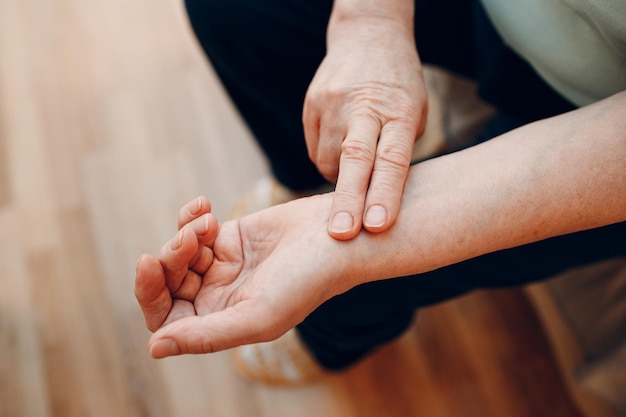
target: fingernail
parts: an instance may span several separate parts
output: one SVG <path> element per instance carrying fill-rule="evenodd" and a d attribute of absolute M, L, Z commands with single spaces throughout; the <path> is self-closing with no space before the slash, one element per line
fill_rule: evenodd
<path fill-rule="evenodd" d="M 201 219 L 200 225 L 196 231 L 196 232 L 198 236 L 202 236 L 206 234 L 208 232 L 209 228 L 209 219 L 208 215 L 204 215 Z"/>
<path fill-rule="evenodd" d="M 201 210 L 202 205 L 202 201 L 201 197 L 198 197 L 195 202 L 195 203 L 191 208 L 191 212 L 190 214 L 194 215 L 198 214 Z"/>
<path fill-rule="evenodd" d="M 147 254 L 141 254 L 138 259 L 136 263 L 136 270 L 138 270 L 139 266 L 146 255 Z"/>
<path fill-rule="evenodd" d="M 177 342 L 172 339 L 167 338 L 158 340 L 150 346 L 150 355 L 155 358 L 162 358 L 168 356 L 178 355 L 182 353 Z"/>
<path fill-rule="evenodd" d="M 387 211 L 383 206 L 379 205 L 374 205 L 369 208 L 366 213 L 364 221 L 365 225 L 369 227 L 378 227 L 382 226 L 386 223 L 387 219 Z"/>
<path fill-rule="evenodd" d="M 331 222 L 330 227 L 330 231 L 334 233 L 343 233 L 348 231 L 352 229 L 353 225 L 353 218 L 349 213 L 345 212 L 341 212 L 334 215 Z"/>
<path fill-rule="evenodd" d="M 175 250 L 179 249 L 182 245 L 183 238 L 184 232 L 184 228 L 177 233 L 176 237 L 172 240 L 170 244 L 170 249 Z"/>

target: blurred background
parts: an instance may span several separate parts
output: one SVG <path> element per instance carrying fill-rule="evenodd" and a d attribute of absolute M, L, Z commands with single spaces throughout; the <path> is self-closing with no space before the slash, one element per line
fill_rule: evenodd
<path fill-rule="evenodd" d="M 480 292 L 421 312 L 412 329 L 405 336 L 348 371 L 307 388 L 279 389 L 252 385 L 240 379 L 230 367 L 228 352 L 155 361 L 149 358 L 146 346 L 149 335 L 133 295 L 134 263 L 142 252 L 154 253 L 175 232 L 178 207 L 201 193 L 211 200 L 217 217 L 223 220 L 237 197 L 267 171 L 264 160 L 222 89 L 192 36 L 181 0 L 0 0 L 0 417 L 156 416 L 356 416 L 534 416 L 579 416 L 568 395 L 539 322 L 525 295 L 517 290 Z"/>

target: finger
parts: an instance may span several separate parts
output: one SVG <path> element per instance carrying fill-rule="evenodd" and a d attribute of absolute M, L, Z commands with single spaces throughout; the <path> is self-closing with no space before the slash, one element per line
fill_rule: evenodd
<path fill-rule="evenodd" d="M 207 213 L 211 213 L 211 205 L 208 199 L 204 196 L 200 196 L 186 204 L 180 209 L 178 217 L 178 229 L 180 230 L 184 225 L 197 218 Z"/>
<path fill-rule="evenodd" d="M 189 228 L 197 238 L 198 246 L 198 251 L 188 265 L 193 266 L 195 271 L 201 273 L 199 269 L 208 267 L 212 261 L 212 248 L 218 233 L 219 227 L 218 221 L 214 215 L 210 213 L 206 213 L 186 224 L 185 227 Z"/>
<path fill-rule="evenodd" d="M 195 308 L 192 302 L 186 300 L 178 299 L 174 299 L 172 305 L 172 307 L 168 315 L 163 323 L 160 327 L 164 327 L 178 320 L 188 317 L 196 316 Z"/>
<path fill-rule="evenodd" d="M 164 272 L 165 282 L 171 293 L 175 292 L 181 284 L 190 264 L 196 256 L 199 247 L 197 238 L 192 232 L 189 227 L 184 227 L 167 243 L 163 246 L 158 257 Z"/>
<path fill-rule="evenodd" d="M 227 309 L 203 316 L 187 317 L 176 321 L 161 329 L 150 338 L 149 345 L 151 357 L 158 358 L 191 353 L 192 354 L 210 353 L 220 351 L 245 344 L 268 341 L 277 338 L 295 324 L 286 323 L 279 327 L 275 325 L 271 315 L 266 313 L 265 309 L 249 308 L 243 302 Z"/>
<path fill-rule="evenodd" d="M 164 270 L 166 283 L 171 292 L 175 292 L 181 284 L 188 270 L 191 266 L 197 273 L 204 273 L 212 263 L 213 257 L 212 251 L 206 246 L 211 246 L 216 238 L 219 226 L 216 217 L 209 213 L 203 215 L 184 226 L 171 241 L 162 247 L 159 257 Z"/>
<path fill-rule="evenodd" d="M 381 232 L 388 229 L 397 219 L 405 183 L 408 175 L 415 135 L 415 131 L 411 127 L 398 122 L 390 122 L 383 127 L 376 151 L 376 157 L 365 204 L 366 209 L 363 220 L 364 228 L 371 232 Z"/>
<path fill-rule="evenodd" d="M 192 302 L 195 298 L 201 286 L 202 282 L 202 277 L 194 271 L 188 270 L 181 284 L 177 290 L 171 295 L 174 300 L 184 300 Z"/>
<path fill-rule="evenodd" d="M 134 292 L 144 315 L 146 326 L 149 330 L 155 331 L 159 328 L 166 318 L 172 306 L 172 301 L 169 290 L 165 283 L 165 276 L 164 271 L 159 261 L 154 257 L 150 255 L 142 255 L 138 260 L 136 267 L 136 274 Z"/>
<path fill-rule="evenodd" d="M 189 268 L 199 275 L 201 276 L 204 275 L 212 264 L 214 259 L 214 254 L 212 249 L 205 246 L 200 246 L 197 253 L 197 259 L 193 260 Z"/>
<path fill-rule="evenodd" d="M 357 235 L 361 227 L 365 199 L 374 163 L 377 142 L 380 132 L 380 123 L 374 119 L 366 116 L 353 119 L 349 126 L 348 134 L 342 144 L 338 179 L 331 209 L 329 225 L 329 233 L 334 239 L 347 240 Z"/>

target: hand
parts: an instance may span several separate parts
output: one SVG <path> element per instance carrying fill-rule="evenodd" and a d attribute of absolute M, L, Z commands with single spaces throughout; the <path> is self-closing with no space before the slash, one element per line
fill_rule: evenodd
<path fill-rule="evenodd" d="M 309 156 L 327 180 L 336 181 L 336 191 L 331 211 L 329 234 L 336 239 L 345 240 L 355 237 L 363 225 L 370 232 L 386 231 L 396 220 L 416 138 L 423 132 L 426 119 L 427 95 L 412 32 L 388 19 L 370 19 L 363 22 L 342 23 L 341 29 L 329 30 L 328 52 L 309 87 L 304 104 L 303 121 Z"/>
<path fill-rule="evenodd" d="M 328 236 L 324 219 L 328 216 L 330 200 L 327 194 L 271 208 L 236 221 L 226 222 L 220 227 L 211 213 L 209 201 L 201 197 L 182 208 L 179 218 L 179 231 L 174 238 L 164 245 L 158 257 L 143 254 L 138 260 L 135 287 L 135 294 L 143 311 L 147 327 L 156 332 L 149 341 L 151 356 L 158 358 L 186 353 L 209 353 L 244 344 L 260 342 L 275 339 L 299 323 L 323 302 L 353 286 L 342 271 L 347 268 L 348 258 L 342 251 L 346 247 Z"/>

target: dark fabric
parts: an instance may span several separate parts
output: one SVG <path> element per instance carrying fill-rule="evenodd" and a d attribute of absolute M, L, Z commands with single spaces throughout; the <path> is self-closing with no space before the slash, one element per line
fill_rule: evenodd
<path fill-rule="evenodd" d="M 331 0 L 186 0 L 190 22 L 213 67 L 268 158 L 274 174 L 280 182 L 295 190 L 306 190 L 322 185 L 324 181 L 308 158 L 301 121 L 302 106 L 307 87 L 325 53 L 325 32 L 332 5 Z M 349 365 L 378 346 L 400 335 L 408 326 L 416 308 L 442 301 L 478 288 L 512 286 L 546 278 L 573 266 L 625 253 L 626 225 L 620 224 L 604 228 L 556 238 L 535 244 L 487 255 L 419 276 L 395 279 L 363 285 L 329 301 L 309 316 L 298 328 L 301 337 L 322 365 L 330 369 L 339 369 Z M 505 45 L 494 29 L 480 4 L 474 0 L 430 0 L 416 2 L 415 25 L 416 44 L 423 62 L 441 67 L 459 75 L 476 80 L 480 97 L 497 108 L 497 114 L 477 141 L 485 140 L 532 121 L 572 110 L 573 106 L 541 80 L 527 63 Z"/>
<path fill-rule="evenodd" d="M 325 181 L 308 157 L 301 123 L 303 102 L 308 85 L 325 54 L 325 30 L 333 1 L 255 0 L 185 0 L 190 21 L 200 43 L 225 87 L 268 159 L 274 174 L 281 183 L 295 190 L 306 190 L 320 187 Z"/>

